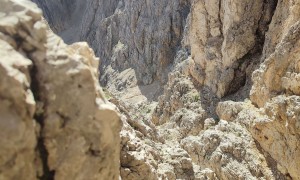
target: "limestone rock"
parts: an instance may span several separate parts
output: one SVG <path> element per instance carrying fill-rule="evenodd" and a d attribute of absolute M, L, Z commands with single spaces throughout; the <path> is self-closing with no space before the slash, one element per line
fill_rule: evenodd
<path fill-rule="evenodd" d="M 112 68 L 117 73 L 132 67 L 135 71 L 138 82 L 145 84 L 150 84 L 156 80 L 163 82 L 167 80 L 168 65 L 171 65 L 178 50 L 181 46 L 181 39 L 183 35 L 186 18 L 189 12 L 190 2 L 181 0 L 174 1 L 162 0 L 149 1 L 131 0 L 127 1 L 121 0 L 114 0 L 110 1 L 102 0 L 89 0 L 85 2 L 68 0 L 62 3 L 56 0 L 47 1 L 37 0 L 33 0 L 37 3 L 44 9 L 45 16 L 51 27 L 65 39 L 69 42 L 81 40 L 85 40 L 96 50 L 96 54 L 102 59 L 101 71 L 103 72 L 101 80 L 104 84 L 111 80 L 105 70 Z"/>
<path fill-rule="evenodd" d="M 229 120 L 233 120 L 238 122 L 244 124 L 251 133 L 253 137 L 259 144 L 263 150 L 269 154 L 273 162 L 272 168 L 277 170 L 287 178 L 299 179 L 298 167 L 297 160 L 299 152 L 295 147 L 299 146 L 298 129 L 297 131 L 299 117 L 298 102 L 299 96 L 298 92 L 299 84 L 295 79 L 297 79 L 299 59 L 294 57 L 299 57 L 297 45 L 299 44 L 299 22 L 291 24 L 289 28 L 285 27 L 286 33 L 281 36 L 282 40 L 275 46 L 265 47 L 265 54 L 266 58 L 257 70 L 253 74 L 253 84 L 250 95 L 251 101 L 256 107 L 250 104 L 241 103 L 245 105 L 240 106 L 239 111 L 236 111 L 235 105 L 224 102 L 227 107 L 220 105 L 219 112 L 220 117 Z M 271 37 L 278 32 L 271 29 L 267 37 Z M 280 2 L 278 11 L 283 8 L 287 8 Z M 297 5 L 291 7 L 290 9 L 297 8 Z M 229 118 L 225 117 L 228 113 L 231 117 Z M 276 9 L 275 15 L 278 16 L 278 13 Z M 298 15 L 290 13 L 290 16 Z M 273 52 L 267 48 L 273 48 Z M 234 116 L 231 115 L 234 110 Z M 275 23 L 278 20 L 274 19 Z M 275 26 L 272 21 L 272 26 Z"/>
<path fill-rule="evenodd" d="M 254 54 L 257 52 L 254 52 L 260 37 L 256 37 L 256 32 L 260 31 L 258 26 L 262 23 L 267 23 L 270 21 L 270 17 L 263 18 L 264 14 L 263 11 L 270 11 L 269 7 L 264 8 L 264 1 L 218 1 L 220 0 L 207 1 L 195 0 L 192 5 L 189 34 L 191 49 L 190 70 L 190 74 L 201 84 L 209 87 L 218 97 L 222 97 L 232 91 L 235 91 L 231 85 L 233 82 L 236 88 L 243 86 L 243 77 L 245 74 L 238 74 L 239 69 L 245 66 L 241 64 L 251 60 L 245 55 L 250 54 Z"/>
<path fill-rule="evenodd" d="M 0 10 L 0 52 L 1 56 L 0 63 L 0 94 L 1 98 L 0 113 L 1 132 L 0 165 L 0 179 L 35 179 L 40 178 L 53 179 L 119 179 L 119 157 L 120 151 L 119 146 L 120 140 L 119 136 L 120 126 L 119 116 L 115 110 L 115 106 L 107 102 L 97 81 L 96 73 L 97 63 L 93 52 L 86 44 L 80 43 L 68 46 L 58 37 L 47 30 L 46 24 L 43 23 L 42 14 L 35 4 L 29 1 L 2 0 Z"/>
<path fill-rule="evenodd" d="M 190 158 L 188 154 L 180 147 L 176 148 L 166 145 L 160 143 L 138 135 L 139 132 L 134 130 L 126 121 L 123 121 L 123 128 L 121 132 L 121 148 L 121 175 L 122 179 L 138 180 L 139 179 L 166 179 L 164 178 L 173 179 L 179 178 L 188 179 L 194 177 L 193 166 Z"/>
<path fill-rule="evenodd" d="M 54 36 L 49 35 L 47 48 L 46 61 L 42 61 L 36 62 L 37 71 L 36 78 L 39 78 L 39 85 L 42 90 L 39 95 L 42 102 L 47 102 L 44 106 L 43 133 L 44 141 L 48 154 L 48 161 L 49 169 L 55 170 L 55 178 L 60 179 L 83 179 L 91 177 L 87 179 L 96 179 L 102 177 L 106 177 L 110 179 L 117 179 L 119 175 L 119 135 L 120 125 L 119 118 L 115 111 L 113 106 L 106 104 L 97 82 L 94 69 L 92 65 L 94 59 L 92 53 L 88 47 L 84 46 L 80 49 L 66 46 L 61 40 Z M 89 56 L 84 57 L 83 54 L 89 54 Z M 52 73 L 55 69 L 55 74 Z"/>
<path fill-rule="evenodd" d="M 167 119 L 171 119 L 170 118 L 176 111 L 181 109 L 184 108 L 190 109 L 193 107 L 196 111 L 198 108 L 198 113 L 204 113 L 204 111 L 201 106 L 202 105 L 197 103 L 200 101 L 200 96 L 198 92 L 193 84 L 191 80 L 187 79 L 185 76 L 178 72 L 174 72 L 173 74 L 170 74 L 168 83 L 165 87 L 165 90 L 164 95 L 160 96 L 159 103 L 154 113 L 153 120 L 154 124 L 160 125 L 165 123 Z M 158 122 L 158 120 L 160 121 L 162 122 Z"/>
<path fill-rule="evenodd" d="M 40 23 L 21 26 L 20 29 L 34 26 L 35 31 L 25 38 L 27 31 L 17 31 L 8 22 L 18 23 L 19 20 L 2 21 L 1 31 L 10 32 L 26 40 L 20 46 L 13 36 L 3 33 L 0 37 L 9 44 L 6 48 L 21 52 L 29 61 L 12 61 L 19 65 L 0 65 L 6 69 L 19 69 L 22 75 L 18 90 L 26 94 L 19 104 L 35 114 L 40 111 L 44 120 L 39 134 L 39 126 L 30 114 L 23 117 L 26 127 L 37 130 L 37 135 L 22 137 L 31 142 L 18 148 L 16 152 L 23 148 L 27 149 L 28 165 L 18 166 L 35 172 L 32 162 L 35 157 L 34 153 L 30 148 L 36 146 L 35 136 L 40 137 L 48 153 L 49 174 L 54 173 L 59 178 L 82 178 L 92 179 L 98 175 L 95 169 L 103 167 L 99 160 L 100 156 L 106 161 L 108 155 L 116 158 L 105 166 L 115 173 L 108 178 L 118 177 L 118 157 L 121 165 L 120 169 L 121 179 L 300 179 L 299 171 L 299 92 L 299 49 L 300 43 L 299 0 L 247 0 L 243 1 L 233 0 L 224 1 L 216 0 L 176 0 L 172 1 L 162 0 L 113 0 L 63 1 L 53 0 L 47 1 L 35 0 L 44 11 L 44 15 L 52 29 L 69 43 L 84 39 L 101 58 L 100 75 L 99 79 L 106 88 L 105 95 L 111 96 L 110 101 L 114 103 L 122 114 L 121 146 L 120 159 L 116 149 L 118 125 L 114 111 L 107 110 L 115 117 L 115 124 L 102 122 L 102 117 L 97 121 L 92 121 L 94 112 L 98 112 L 96 98 L 102 107 L 108 105 L 95 82 L 96 73 L 93 53 L 83 44 L 67 46 L 51 33 L 47 38 L 39 35 L 45 30 Z M 34 91 L 35 101 L 31 101 L 30 89 L 33 82 L 41 82 Z M 40 13 L 33 10 L 31 14 L 34 22 L 40 22 Z M 74 174 L 83 166 L 90 167 L 82 173 Z M 27 21 L 27 17 L 20 13 L 19 19 Z M 28 74 L 31 65 L 38 70 Z M 89 153 L 81 153 L 80 148 L 87 149 Z M 100 142 L 106 144 L 107 148 L 101 149 Z M 89 132 L 91 131 L 98 136 L 96 140 Z M 101 126 L 110 127 L 102 131 Z M 47 47 L 40 46 L 48 41 Z M 76 168 L 67 164 L 77 164 Z M 68 136 L 77 138 L 71 141 Z M 9 163 L 2 167 L 10 168 Z M 65 102 L 71 105 L 66 107 Z"/>
<path fill-rule="evenodd" d="M 217 113 L 219 118 L 224 120 L 229 121 L 235 120 L 239 112 L 243 110 L 243 105 L 246 103 L 238 102 L 228 101 L 224 101 L 219 103 L 216 109 L 216 113 Z M 229 107 L 231 108 L 228 108 Z"/>
<path fill-rule="evenodd" d="M 267 166 L 264 156 L 256 149 L 254 140 L 246 130 L 246 129 L 237 124 L 231 123 L 221 120 L 218 125 L 205 131 L 198 136 L 190 136 L 182 140 L 181 143 L 183 147 L 191 156 L 194 162 L 202 168 L 208 168 L 212 170 L 218 178 L 223 179 L 257 179 L 261 177 L 268 179 L 273 179 L 274 177 L 271 170 Z"/>
<path fill-rule="evenodd" d="M 122 179 L 126 180 L 126 179 L 130 180 L 147 179 L 158 179 L 156 172 L 157 167 L 158 155 L 156 150 L 151 146 L 147 144 L 140 138 L 139 138 L 134 130 L 126 121 L 126 117 L 123 117 L 123 127 L 121 133 L 121 169 L 120 171 Z M 151 140 L 148 141 L 151 142 Z"/>
<path fill-rule="evenodd" d="M 286 96 L 282 95 L 273 98 L 272 100 L 268 101 L 264 107 L 260 109 L 258 109 L 253 106 L 249 106 L 241 111 L 238 115 L 235 121 L 244 124 L 246 128 L 250 131 L 253 137 L 259 144 L 263 150 L 271 156 L 267 159 L 271 159 L 273 162 L 271 168 L 279 170 L 282 177 L 288 178 L 299 179 L 299 174 L 297 170 L 299 166 L 298 161 L 299 163 L 298 156 L 299 152 L 296 147 L 299 146 L 298 135 L 299 131 L 297 130 L 298 126 L 299 108 L 299 96 Z"/>
<path fill-rule="evenodd" d="M 9 44 L 0 37 L 0 46 L 1 48 L 0 53 L 1 57 L 0 62 L 0 95 L 1 99 L 0 108 L 0 132 L 1 138 L 0 142 L 1 146 L 0 151 L 0 179 L 22 179 L 25 174 L 28 179 L 36 179 L 36 166 L 38 161 L 35 155 L 35 148 L 37 144 L 36 134 L 35 130 L 39 127 L 33 118 L 36 104 L 33 97 L 32 92 L 30 89 L 30 76 L 29 67 L 32 66 L 32 62 L 23 56 Z"/>
<path fill-rule="evenodd" d="M 252 101 L 260 107 L 261 107 L 269 100 L 279 94 L 283 93 L 299 95 L 299 84 L 297 80 L 299 72 L 299 60 L 294 57 L 299 57 L 299 52 L 297 47 L 300 43 L 299 39 L 300 35 L 300 22 L 298 21 L 290 27 L 289 31 L 285 35 L 282 40 L 277 45 L 274 52 L 269 56 L 265 60 L 258 70 L 253 73 L 253 79 L 254 83 L 250 96 Z"/>
<path fill-rule="evenodd" d="M 150 127 L 149 127 L 137 119 L 128 119 L 131 118 L 124 107 L 117 103 L 117 105 L 123 114 L 127 116 L 122 116 L 123 125 L 121 133 L 121 155 L 120 159 L 121 163 L 121 175 L 122 179 L 138 180 L 141 179 L 185 179 L 194 179 L 195 175 L 193 171 L 193 165 L 190 157 L 187 152 L 180 147 L 179 144 L 174 148 L 174 144 L 165 144 L 160 141 L 164 141 L 155 136 Z"/>

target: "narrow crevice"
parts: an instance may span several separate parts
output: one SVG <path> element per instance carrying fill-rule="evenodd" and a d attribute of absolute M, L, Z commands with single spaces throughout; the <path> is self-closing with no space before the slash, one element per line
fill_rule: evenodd
<path fill-rule="evenodd" d="M 43 138 L 41 137 L 41 133 L 40 136 L 38 139 L 37 150 L 39 151 L 40 157 L 42 161 L 43 169 L 43 175 L 39 177 L 38 178 L 38 179 L 43 180 L 54 180 L 55 171 L 54 170 L 50 170 L 47 164 L 48 153 L 46 148 L 44 144 Z"/>
<path fill-rule="evenodd" d="M 38 138 L 38 140 L 36 150 L 40 157 L 42 163 L 43 173 L 42 175 L 37 177 L 38 179 L 43 180 L 53 180 L 54 178 L 55 172 L 54 170 L 50 170 L 48 166 L 48 155 L 49 155 L 45 145 L 43 137 L 44 121 L 45 117 L 44 116 L 44 105 L 43 105 L 41 96 L 40 92 L 39 81 L 37 78 L 38 71 L 36 66 L 34 65 L 31 70 L 30 72 L 31 80 L 31 84 L 30 86 L 34 96 L 36 103 L 37 101 L 37 106 L 36 111 L 34 115 L 34 118 L 40 126 L 41 128 L 37 138 Z"/>
<path fill-rule="evenodd" d="M 98 12 L 99 8 L 99 2 L 97 2 L 93 1 L 93 2 L 90 3 L 96 3 L 93 9 L 92 17 L 88 23 L 88 29 L 86 33 L 85 37 L 80 37 L 80 40 L 83 41 L 85 39 L 90 40 L 88 41 L 90 45 L 90 42 L 93 42 L 93 40 L 95 37 L 95 31 L 93 31 L 95 27 L 94 26 L 95 21 L 97 12 Z"/>
<path fill-rule="evenodd" d="M 228 90 L 223 99 L 230 99 L 232 98 L 236 100 L 235 94 L 238 94 L 239 97 L 238 100 L 243 100 L 249 96 L 250 90 L 252 85 L 251 76 L 253 72 L 258 66 L 263 53 L 263 49 L 265 41 L 265 36 L 268 30 L 276 9 L 278 0 L 264 0 L 263 5 L 262 14 L 258 22 L 258 27 L 255 33 L 256 39 L 255 45 L 253 47 L 249 52 L 237 61 L 234 70 L 234 78 L 231 82 Z M 239 93 L 239 91 L 248 91 L 244 93 Z"/>
<path fill-rule="evenodd" d="M 36 134 L 37 136 L 37 145 L 35 150 L 41 160 L 43 168 L 43 171 L 41 176 L 38 171 L 37 169 L 37 178 L 41 180 L 53 180 L 54 178 L 55 171 L 49 169 L 48 164 L 47 166 L 48 153 L 44 144 L 43 136 L 42 135 L 44 124 L 44 109 L 40 92 L 40 86 L 37 74 L 38 74 L 38 70 L 36 66 L 34 64 L 34 60 L 32 61 L 33 65 L 30 70 L 30 80 L 31 78 L 30 90 L 32 91 L 36 104 L 36 108 L 34 116 L 35 121 L 41 126 L 40 131 Z M 34 59 L 36 58 L 32 57 L 32 53 L 36 52 L 44 48 L 43 46 L 41 47 L 36 47 L 30 50 L 30 51 L 25 49 L 22 45 L 25 45 L 22 43 L 27 43 L 26 40 L 27 36 L 23 35 L 24 36 L 17 34 L 13 36 L 13 38 L 17 45 L 16 49 L 20 52 L 24 53 L 25 57 L 28 57 L 28 59 Z M 21 25 L 20 29 L 24 30 L 27 35 L 30 34 L 30 33 L 25 26 Z M 29 45 L 36 46 L 34 45 L 36 44 L 32 43 Z"/>
<path fill-rule="evenodd" d="M 88 154 L 91 156 L 96 157 L 94 158 L 98 157 L 101 157 L 101 151 L 99 150 L 92 149 L 91 145 L 88 150 Z"/>
<path fill-rule="evenodd" d="M 246 71 L 243 67 L 244 67 L 244 63 L 237 63 L 239 64 L 237 69 L 234 70 L 234 77 L 236 77 L 232 80 L 230 86 L 229 84 L 229 89 L 227 94 L 224 96 L 228 96 L 234 94 L 239 90 L 246 85 L 246 74 L 245 70 Z"/>
<path fill-rule="evenodd" d="M 44 126 L 44 108 L 42 98 L 40 92 L 40 85 L 37 74 L 38 74 L 38 70 L 36 66 L 34 64 L 34 60 L 32 61 L 33 65 L 30 70 L 30 75 L 31 81 L 30 88 L 33 94 L 35 102 L 36 102 L 36 108 L 34 116 L 34 118 L 41 128 L 40 129 L 38 133 L 37 131 L 37 145 L 35 150 L 39 157 L 42 163 L 42 165 L 43 171 L 41 176 L 38 171 L 37 173 L 37 178 L 41 180 L 52 180 L 54 179 L 55 171 L 49 169 L 47 161 L 48 157 L 48 153 L 44 143 L 43 135 L 42 134 Z M 20 49 L 20 51 L 24 52 L 29 59 L 36 59 L 30 55 L 38 49 L 40 49 L 39 48 L 28 51 L 24 49 L 23 50 L 21 46 L 26 38 L 19 36 L 14 36 L 15 41 L 18 42 L 19 46 L 17 49 Z M 30 34 L 29 31 L 28 34 Z M 22 28 L 25 29 L 27 28 Z"/>
<path fill-rule="evenodd" d="M 223 97 L 225 98 L 228 96 L 233 95 L 239 91 L 241 89 L 247 85 L 247 86 L 251 86 L 251 83 L 249 83 L 251 76 L 252 72 L 255 68 L 249 72 L 247 72 L 248 67 L 252 65 L 253 66 L 257 66 L 259 62 L 261 55 L 263 49 L 260 43 L 259 43 L 255 45 L 252 50 L 251 50 L 243 57 L 236 62 L 236 67 L 234 71 L 234 78 L 231 82 L 229 86 L 229 88 L 225 96 Z M 247 93 L 243 96 L 248 96 L 249 93 Z"/>

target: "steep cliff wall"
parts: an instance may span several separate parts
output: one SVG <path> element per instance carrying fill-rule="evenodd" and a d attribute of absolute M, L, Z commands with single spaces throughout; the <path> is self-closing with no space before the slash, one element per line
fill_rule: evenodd
<path fill-rule="evenodd" d="M 0 180 L 24 179 L 119 179 L 119 155 L 120 151 L 119 144 L 120 119 L 113 105 L 107 102 L 103 95 L 97 81 L 97 61 L 92 50 L 84 43 L 78 43 L 68 46 L 58 37 L 48 30 L 46 25 L 42 19 L 41 12 L 32 1 L 2 0 L 0 8 L 0 58 L 0 132 L 1 136 L 0 145 Z"/>
<path fill-rule="evenodd" d="M 79 40 L 86 40 L 100 57 L 100 80 L 108 90 L 104 93 L 118 108 L 121 113 L 122 127 L 120 135 L 121 141 L 120 159 L 120 174 L 122 179 L 296 179 L 300 179 L 299 125 L 300 117 L 299 84 L 300 0 L 257 0 L 253 1 L 223 0 L 193 0 L 189 1 L 143 0 L 113 0 L 66 1 L 62 2 L 57 0 L 45 1 L 35 0 L 44 11 L 44 15 L 52 29 L 70 43 Z M 65 177 L 64 171 L 79 177 L 98 175 L 94 168 L 101 167 L 101 163 L 88 170 L 89 175 L 76 174 L 63 163 L 56 163 L 69 147 L 70 153 L 68 157 L 79 157 L 73 147 L 80 146 L 86 148 L 81 137 L 88 142 L 98 141 L 83 129 L 81 122 L 90 122 L 88 117 L 86 121 L 80 121 L 81 115 L 75 112 L 90 112 L 95 92 L 93 88 L 84 91 L 83 82 L 89 82 L 84 75 L 77 75 L 81 83 L 67 83 L 69 76 L 64 77 L 64 84 L 70 84 L 69 90 L 61 92 L 62 84 L 53 83 L 58 90 L 51 90 L 54 85 L 33 87 L 35 100 L 47 103 L 34 109 L 34 102 L 27 98 L 19 104 L 27 108 L 30 113 L 22 117 L 28 129 L 26 139 L 30 143 L 20 144 L 20 148 L 25 147 L 23 159 L 30 157 L 36 144 L 35 135 L 31 129 L 35 129 L 31 122 L 32 116 L 46 118 L 42 127 L 41 141 L 48 153 L 48 175 L 54 174 L 58 177 Z M 40 66 L 39 54 L 29 55 L 31 60 L 17 65 L 26 66 L 31 62 L 42 71 L 30 70 L 28 77 L 38 73 L 38 78 L 29 78 L 33 82 L 45 84 L 63 76 L 64 71 L 74 78 L 72 74 L 78 72 L 74 61 L 78 56 L 73 52 L 88 55 L 82 46 L 78 45 L 67 46 L 54 40 L 48 36 L 48 50 L 38 50 L 46 53 L 45 65 Z M 77 160 L 79 169 L 86 162 L 95 160 L 99 157 L 107 158 L 112 153 L 118 152 L 107 149 L 94 149 L 93 143 L 89 143 L 89 153 L 85 153 L 86 160 Z M 71 109 L 61 107 L 64 102 L 56 100 L 54 94 L 61 94 L 75 104 L 69 93 L 71 92 L 87 109 L 80 109 L 77 104 Z M 28 37 L 22 46 L 10 46 L 21 52 L 36 52 L 31 49 L 32 40 Z M 68 135 L 79 137 L 72 145 L 65 146 Z M 117 163 L 110 162 L 112 176 L 117 177 Z M 57 68 L 67 59 L 71 60 L 70 69 Z M 11 44 L 18 44 L 15 36 L 10 37 L 6 35 L 4 39 Z M 30 163 L 21 165 L 28 171 L 37 171 Z M 57 71 L 58 76 L 49 76 L 52 65 Z M 100 126 L 92 124 L 90 129 L 97 134 Z M 107 141 L 109 147 L 113 147 L 118 140 L 115 133 L 115 141 Z M 81 96 L 73 90 L 77 87 L 88 97 Z M 32 98 L 25 82 L 22 90 Z M 66 131 L 60 130 L 61 126 L 72 127 Z M 71 47 L 70 54 L 60 52 Z M 53 149 L 56 143 L 64 149 Z M 62 120 L 60 124 L 54 123 L 57 118 Z M 4 168 L 14 167 L 7 163 Z M 64 59 L 57 62 L 53 58 Z M 69 121 L 70 117 L 74 117 L 75 121 Z M 33 29 L 40 27 L 36 23 Z M 43 116 L 37 116 L 41 110 Z M 23 172 L 17 169 L 12 169 L 16 172 Z M 21 38 L 24 31 L 19 31 Z M 31 33 L 33 37 L 39 33 Z M 47 120 L 50 116 L 54 121 Z M 53 143 L 50 139 L 58 141 Z M 106 134 L 118 132 L 113 131 Z"/>
<path fill-rule="evenodd" d="M 91 0 L 85 1 L 84 5 L 69 0 L 65 1 L 43 1 L 35 0 L 44 10 L 45 17 L 56 32 L 62 35 L 65 40 L 73 42 L 79 39 L 87 41 L 95 51 L 102 61 L 101 69 L 102 75 L 101 79 L 104 84 L 111 80 L 112 72 L 115 71 L 119 72 L 129 68 L 133 68 L 140 84 L 151 84 L 153 81 L 158 80 L 165 83 L 167 79 L 167 73 L 176 55 L 182 47 L 180 43 L 183 35 L 186 19 L 190 9 L 190 2 L 182 0 L 178 1 L 159 0 L 149 1 L 131 0 L 127 1 L 121 0 L 114 0 L 110 1 L 104 0 Z M 73 19 L 77 22 L 82 22 L 74 26 Z M 68 9 L 76 9 L 69 13 Z M 58 13 L 63 15 L 56 18 Z M 72 39 L 68 38 L 72 35 Z"/>

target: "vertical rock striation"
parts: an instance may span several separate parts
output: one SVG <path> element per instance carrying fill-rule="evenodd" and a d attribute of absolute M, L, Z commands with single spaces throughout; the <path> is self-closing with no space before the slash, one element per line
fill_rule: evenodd
<path fill-rule="evenodd" d="M 102 75 L 101 80 L 104 84 L 111 81 L 112 71 L 118 72 L 130 68 L 134 68 L 139 84 L 150 84 L 156 80 L 165 83 L 167 79 L 167 74 L 177 53 L 181 48 L 186 49 L 181 46 L 181 40 L 183 36 L 186 19 L 190 8 L 190 2 L 181 0 L 171 2 L 166 0 L 145 1 L 135 0 L 123 1 L 125 0 L 115 0 L 111 1 L 101 0 L 87 0 L 83 6 L 79 3 L 68 1 L 61 2 L 53 0 L 50 2 L 35 0 L 44 10 L 45 16 L 51 26 L 58 33 L 67 41 L 73 42 L 79 39 L 87 41 L 99 56 L 102 61 L 101 68 Z M 76 10 L 71 12 L 63 11 L 63 17 L 54 18 L 59 14 L 61 10 L 69 9 L 71 7 Z M 74 26 L 73 19 L 80 23 L 76 29 Z M 68 39 L 71 34 L 73 39 Z M 66 17 L 66 22 L 62 24 Z M 80 7 L 80 11 L 76 11 Z"/>
<path fill-rule="evenodd" d="M 260 0 L 254 1 L 221 1 L 217 0 L 209 1 L 194 0 L 192 7 L 189 37 L 191 46 L 192 58 L 190 62 L 190 73 L 196 80 L 200 84 L 209 87 L 219 98 L 235 92 L 240 88 L 245 85 L 246 77 L 246 68 L 256 60 L 251 57 L 259 58 L 262 50 L 262 40 L 272 17 L 275 2 L 268 2 Z"/>
<path fill-rule="evenodd" d="M 58 37 L 48 30 L 42 19 L 41 12 L 34 3 L 28 1 L 2 0 L 0 10 L 0 43 L 1 47 L 0 72 L 0 95 L 1 99 L 0 110 L 0 130 L 2 135 L 0 153 L 0 179 L 114 179 L 119 179 L 120 129 L 120 120 L 114 106 L 105 99 L 97 81 L 97 61 L 92 50 L 84 43 L 78 43 L 68 46 Z"/>
<path fill-rule="evenodd" d="M 5 138 L 0 141 L 6 146 L 0 149 L 0 178 L 9 179 L 22 177 L 25 171 L 35 174 L 43 178 L 68 179 L 117 179 L 120 175 L 122 179 L 294 179 L 300 179 L 299 122 L 300 118 L 299 49 L 300 43 L 299 0 L 192 0 L 188 1 L 178 0 L 171 1 L 163 0 L 93 0 L 83 1 L 33 0 L 43 9 L 45 17 L 53 31 L 59 34 L 68 44 L 81 40 L 87 41 L 101 59 L 100 72 L 100 81 L 109 90 L 104 92 L 118 108 L 121 114 L 122 126 L 119 139 L 119 119 L 112 107 L 104 98 L 96 83 L 94 55 L 86 44 L 78 43 L 68 46 L 53 34 L 46 31 L 38 10 L 30 5 L 12 6 L 21 4 L 15 0 L 4 0 L 0 24 L 1 54 L 7 61 L 0 60 L 1 75 L 0 98 L 4 99 L 0 107 L 2 129 L 1 133 Z M 18 144 L 13 150 L 11 142 Z"/>

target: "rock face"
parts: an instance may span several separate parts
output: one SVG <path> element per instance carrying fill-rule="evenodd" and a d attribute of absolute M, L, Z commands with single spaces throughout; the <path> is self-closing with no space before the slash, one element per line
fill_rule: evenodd
<path fill-rule="evenodd" d="M 189 73 L 200 85 L 208 86 L 217 96 L 222 97 L 227 94 L 233 93 L 245 84 L 246 78 L 245 70 L 249 64 L 253 63 L 253 56 L 261 55 L 262 45 L 267 27 L 271 20 L 276 3 L 272 1 L 245 1 L 241 2 L 216 0 L 212 1 L 186 1 L 178 0 L 170 2 L 158 0 L 146 2 L 139 0 L 126 1 L 120 0 L 109 1 L 101 0 L 90 0 L 85 3 L 67 0 L 62 3 L 56 0 L 46 1 L 35 0 L 44 11 L 46 17 L 54 31 L 58 33 L 68 42 L 74 42 L 80 40 L 84 40 L 88 42 L 100 57 L 102 61 L 101 68 L 101 81 L 105 84 L 114 80 L 113 73 L 123 71 L 129 68 L 133 68 L 139 84 L 150 84 L 156 80 L 164 84 L 167 80 L 168 73 L 173 64 L 183 59 L 191 53 Z"/>
<path fill-rule="evenodd" d="M 95 58 L 93 52 L 83 43 L 78 43 L 68 46 L 52 33 L 47 32 L 39 11 L 28 2 L 22 6 L 15 0 L 4 0 L 0 16 L 0 33 L 1 54 L 5 60 L 0 60 L 1 76 L 0 97 L 4 99 L 0 106 L 2 135 L 1 143 L 6 145 L 0 149 L 0 179 L 18 179 L 29 172 L 28 179 L 35 179 L 36 177 L 62 179 L 115 179 L 120 177 L 125 180 L 160 179 L 300 179 L 300 147 L 300 86 L 299 82 L 300 64 L 300 0 L 294 0 L 225 0 L 172 0 L 146 0 L 94 0 L 82 1 L 34 0 L 41 8 L 52 30 L 57 33 L 69 44 L 83 39 L 93 48 L 101 60 L 99 80 L 107 88 L 103 94 L 96 82 Z M 103 96 L 107 97 L 118 107 L 122 123 L 121 129 L 119 119 L 112 106 Z"/>
<path fill-rule="evenodd" d="M 209 1 L 194 0 L 192 7 L 190 27 L 189 35 L 192 55 L 190 70 L 191 75 L 202 85 L 208 86 L 218 97 L 222 97 L 228 93 L 232 93 L 245 84 L 246 76 L 244 68 L 253 61 L 250 56 L 261 53 L 260 44 L 266 30 L 266 26 L 270 21 L 272 17 L 272 12 L 274 8 L 274 2 L 252 1 L 221 1 L 217 0 Z"/>
<path fill-rule="evenodd" d="M 120 118 L 113 105 L 107 102 L 97 81 L 97 61 L 92 50 L 84 43 L 78 43 L 68 46 L 58 37 L 48 30 L 46 25 L 42 19 L 41 12 L 34 3 L 26 0 L 22 1 L 12 0 L 2 0 L 0 10 L 0 52 L 1 56 L 0 65 L 0 95 L 1 99 L 0 110 L 0 131 L 2 135 L 0 153 L 0 179 L 114 179 L 119 179 L 119 157 L 120 151 L 119 144 Z"/>
<path fill-rule="evenodd" d="M 104 84 L 110 81 L 112 72 L 107 70 L 119 72 L 129 68 L 133 68 L 139 83 L 144 84 L 149 84 L 156 80 L 166 83 L 168 70 L 176 55 L 182 47 L 180 42 L 183 36 L 186 19 L 189 12 L 190 2 L 183 0 L 170 1 L 166 0 L 143 1 L 137 0 L 123 1 L 125 0 L 114 0 L 110 1 L 104 0 L 91 0 L 85 1 L 83 6 L 81 1 L 77 1 L 67 0 L 62 3 L 56 0 L 47 1 L 34 0 L 45 10 L 44 15 L 55 32 L 60 34 L 66 41 L 73 42 L 79 40 L 83 40 L 87 41 L 99 56 L 102 62 L 101 71 L 101 80 Z M 79 24 L 74 28 L 74 21 Z M 68 37 L 74 33 L 71 39 Z M 72 10 L 70 13 L 66 9 Z"/>

